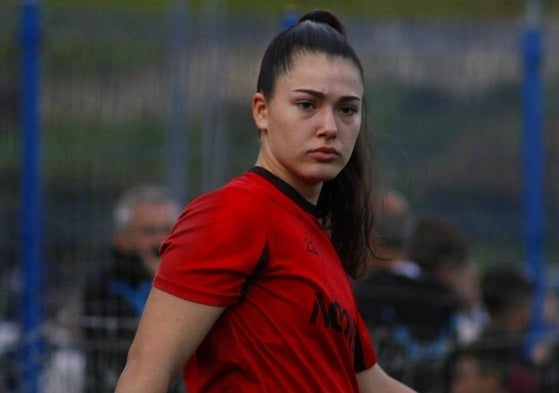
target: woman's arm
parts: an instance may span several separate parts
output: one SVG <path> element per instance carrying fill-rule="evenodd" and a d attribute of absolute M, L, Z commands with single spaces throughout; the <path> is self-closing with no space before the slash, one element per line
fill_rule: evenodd
<path fill-rule="evenodd" d="M 185 362 L 190 358 L 225 308 L 204 305 L 181 299 L 158 289 L 153 287 L 148 299 L 134 340 L 129 351 L 126 365 L 119 380 L 115 393 L 166 393 L 168 386 Z"/>
<path fill-rule="evenodd" d="M 414 392 L 413 390 L 386 374 L 378 364 L 375 364 L 374 366 L 357 374 L 357 378 L 359 386 L 360 393 L 410 393 Z"/>

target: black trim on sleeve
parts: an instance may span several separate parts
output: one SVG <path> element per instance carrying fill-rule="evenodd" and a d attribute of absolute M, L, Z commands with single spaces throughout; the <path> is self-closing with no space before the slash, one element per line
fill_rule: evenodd
<path fill-rule="evenodd" d="M 254 269 L 250 275 L 246 279 L 241 289 L 240 302 L 243 300 L 252 282 L 256 277 L 259 272 L 263 270 L 263 269 L 268 263 L 268 249 L 267 245 L 265 245 L 262 252 L 260 257 Z"/>
<path fill-rule="evenodd" d="M 363 351 L 362 344 L 359 333 L 356 328 L 355 338 L 354 361 L 354 369 L 356 373 L 360 372 L 365 370 L 365 361 Z"/>
<path fill-rule="evenodd" d="M 266 169 L 262 167 L 255 166 L 248 171 L 259 175 L 263 177 L 270 182 L 291 199 L 304 210 L 313 215 L 316 215 L 317 211 L 316 206 L 303 197 L 298 191 L 286 182 L 277 176 Z"/>

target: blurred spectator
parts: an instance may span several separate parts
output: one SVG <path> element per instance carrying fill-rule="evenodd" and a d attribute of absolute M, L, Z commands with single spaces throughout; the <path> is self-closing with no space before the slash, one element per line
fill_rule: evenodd
<path fill-rule="evenodd" d="M 559 355 L 559 294 L 557 289 L 550 288 L 544 291 L 541 307 L 541 323 L 542 321 L 541 331 L 531 332 L 530 343 L 532 344 L 530 350 L 530 357 L 534 364 L 539 366 L 546 367 L 552 362 L 559 362 Z M 554 367 L 558 371 L 556 380 L 559 381 L 559 363 Z"/>
<path fill-rule="evenodd" d="M 19 372 L 17 368 L 19 336 L 19 326 L 17 322 L 17 308 L 18 303 L 17 299 L 18 291 L 17 269 L 0 266 L 0 283 L 2 290 L 0 293 L 0 392 L 16 391 L 19 386 L 18 380 Z"/>
<path fill-rule="evenodd" d="M 416 276 L 419 274 L 419 268 L 413 263 L 406 260 L 406 248 L 408 240 L 411 217 L 409 203 L 403 195 L 394 190 L 387 190 L 382 192 L 375 198 L 374 205 L 376 210 L 374 225 L 373 240 L 375 255 L 371 262 L 371 270 L 379 269 L 399 272 L 405 275 Z"/>
<path fill-rule="evenodd" d="M 134 336 L 136 327 L 150 289 L 153 276 L 160 262 L 159 246 L 170 231 L 179 214 L 179 206 L 166 189 L 152 185 L 143 185 L 128 190 L 117 202 L 114 212 L 114 231 L 112 255 L 102 266 L 101 272 L 88 277 L 83 300 L 83 333 L 86 349 L 86 380 L 85 384 L 87 392 L 113 392 L 118 378 L 125 364 L 127 353 Z"/>
<path fill-rule="evenodd" d="M 448 219 L 438 214 L 422 214 L 415 219 L 409 245 L 408 256 L 424 270 L 433 274 L 441 281 L 450 285 L 456 281 L 457 272 L 455 267 L 467 263 L 469 256 L 469 245 L 465 236 L 457 225 Z"/>
<path fill-rule="evenodd" d="M 543 377 L 542 384 L 545 392 L 555 393 L 559 391 L 559 289 L 555 288 L 550 288 L 545 295 L 543 305 L 543 319 L 545 332 L 541 335 L 541 339 L 531 352 L 532 359 L 542 370 Z"/>
<path fill-rule="evenodd" d="M 450 327 L 458 305 L 458 300 L 453 290 L 410 260 L 407 246 L 410 241 L 410 214 L 407 201 L 399 194 L 389 190 L 378 197 L 374 228 L 374 245 L 377 258 L 373 262 L 373 269 L 367 279 L 356 284 L 356 295 L 361 314 L 371 330 L 380 361 L 388 372 L 417 390 L 424 392 L 432 392 L 439 377 L 437 360 L 443 360 L 452 339 Z"/>
<path fill-rule="evenodd" d="M 481 299 L 478 269 L 470 255 L 469 242 L 462 230 L 458 225 L 446 217 L 435 214 L 425 214 L 417 217 L 410 240 L 408 257 L 420 266 L 426 273 L 432 276 L 439 282 L 455 291 L 459 300 L 459 308 L 454 317 L 453 327 L 458 344 L 468 344 L 478 337 L 487 321 L 487 315 Z"/>
<path fill-rule="evenodd" d="M 455 349 L 448 358 L 445 369 L 444 376 L 444 387 L 443 391 L 446 393 L 506 393 L 510 391 L 507 388 L 506 373 L 502 365 L 497 361 L 491 347 L 473 346 L 471 345 Z"/>
<path fill-rule="evenodd" d="M 482 293 L 483 301 L 489 313 L 489 319 L 488 324 L 483 333 L 483 337 L 493 336 L 497 336 L 501 337 L 506 336 L 523 338 L 529 325 L 531 314 L 531 310 L 534 291 L 533 283 L 524 275 L 520 269 L 507 265 L 498 264 L 488 269 L 482 276 Z"/>
<path fill-rule="evenodd" d="M 456 336 L 456 340 L 458 344 L 463 345 L 470 343 L 479 337 L 488 320 L 488 316 L 482 301 L 479 279 L 479 272 L 477 266 L 472 260 L 468 260 L 465 264 L 457 266 L 457 271 L 456 280 L 451 284 L 458 294 L 460 303 L 459 309 L 455 317 L 454 327 Z"/>
<path fill-rule="evenodd" d="M 507 391 L 513 393 L 531 393 L 540 392 L 541 375 L 525 351 L 525 342 L 531 316 L 534 287 L 532 282 L 523 274 L 521 270 L 511 266 L 499 264 L 490 268 L 483 274 L 481 284 L 483 301 L 486 306 L 489 317 L 488 323 L 481 336 L 473 345 L 484 348 L 490 348 L 492 361 L 499 364 L 504 375 Z"/>
<path fill-rule="evenodd" d="M 543 316 L 544 322 L 546 329 L 555 333 L 555 334 L 559 333 L 559 288 L 550 288 L 547 292 L 544 299 L 543 306 Z"/>
<path fill-rule="evenodd" d="M 19 327 L 14 321 L 0 321 L 0 392 L 16 391 L 20 385 L 18 380 L 19 376 L 19 370 L 17 367 L 18 361 Z"/>

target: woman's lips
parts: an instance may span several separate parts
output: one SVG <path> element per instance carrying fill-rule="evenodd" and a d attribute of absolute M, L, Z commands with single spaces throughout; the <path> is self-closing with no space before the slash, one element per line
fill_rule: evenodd
<path fill-rule="evenodd" d="M 311 150 L 310 154 L 316 159 L 320 161 L 332 161 L 337 159 L 340 155 L 340 154 L 335 148 L 327 147 L 322 147 L 312 150 Z"/>

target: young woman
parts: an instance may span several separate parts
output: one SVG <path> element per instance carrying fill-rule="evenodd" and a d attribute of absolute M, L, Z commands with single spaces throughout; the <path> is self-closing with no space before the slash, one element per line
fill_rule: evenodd
<path fill-rule="evenodd" d="M 366 328 L 358 313 L 349 277 L 359 275 L 369 256 L 368 245 L 372 216 L 368 203 L 371 191 L 364 137 L 360 132 L 364 107 L 364 86 L 362 65 L 346 38 L 342 24 L 332 15 L 324 11 L 314 11 L 302 17 L 299 22 L 274 38 L 263 57 L 256 93 L 252 100 L 253 116 L 260 135 L 260 151 L 254 168 L 218 190 L 201 196 L 186 207 L 169 237 L 162 245 L 163 258 L 116 392 L 165 392 L 169 383 L 182 367 L 189 393 L 202 392 L 340 392 L 411 392 L 408 388 L 386 375 L 379 366 Z"/>

